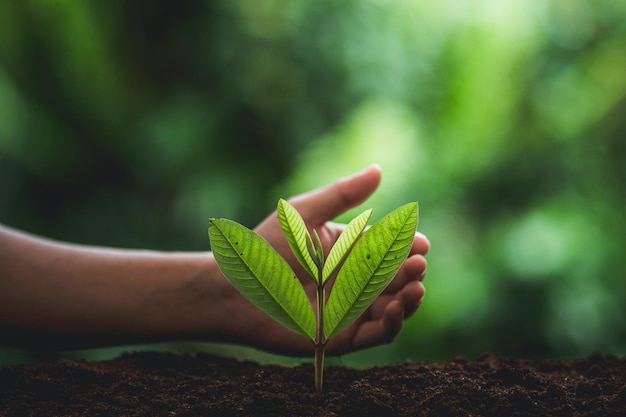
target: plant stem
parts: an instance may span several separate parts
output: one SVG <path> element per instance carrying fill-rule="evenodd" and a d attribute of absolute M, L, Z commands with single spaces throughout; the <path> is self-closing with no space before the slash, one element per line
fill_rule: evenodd
<path fill-rule="evenodd" d="M 318 392 L 322 392 L 323 386 L 324 359 L 325 355 L 325 344 L 316 344 L 315 349 L 315 387 Z"/>
<path fill-rule="evenodd" d="M 323 384 L 324 363 L 326 342 L 324 334 L 324 326 L 325 292 L 325 286 L 322 280 L 322 268 L 318 266 L 317 295 L 317 331 L 315 345 L 315 387 L 318 392 L 322 392 Z"/>

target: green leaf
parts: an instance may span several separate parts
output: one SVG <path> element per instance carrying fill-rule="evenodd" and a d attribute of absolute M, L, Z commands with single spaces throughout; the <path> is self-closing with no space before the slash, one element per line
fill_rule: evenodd
<path fill-rule="evenodd" d="M 315 339 L 316 321 L 312 306 L 299 280 L 289 265 L 266 240 L 254 232 L 235 222 L 225 219 L 210 219 L 209 236 L 213 253 L 220 269 L 236 289 L 252 303 L 272 318 L 287 328 L 311 340 Z"/>
<path fill-rule="evenodd" d="M 413 242 L 418 218 L 418 203 L 410 203 L 395 210 L 387 215 L 365 232 L 357 242 L 340 270 L 327 303 L 324 327 L 325 336 L 329 339 L 353 323 L 375 300 L 391 281 L 407 257 Z"/>
<path fill-rule="evenodd" d="M 309 247 L 313 247 L 310 235 L 302 218 L 296 209 L 284 199 L 280 199 L 278 205 L 277 212 L 279 221 L 292 251 L 298 260 L 309 274 L 317 280 L 317 272 L 318 268 L 309 251 Z"/>
<path fill-rule="evenodd" d="M 372 214 L 372 210 L 368 209 L 350 222 L 346 228 L 341 234 L 333 246 L 325 262 L 323 270 L 323 282 L 326 282 L 349 253 L 352 248 L 364 229 Z"/>
<path fill-rule="evenodd" d="M 311 253 L 312 257 L 314 256 L 314 260 L 316 264 L 322 266 L 324 263 L 324 253 L 323 246 L 321 242 L 321 240 L 317 232 L 318 231 L 314 229 L 313 231 L 314 235 L 314 249 Z"/>

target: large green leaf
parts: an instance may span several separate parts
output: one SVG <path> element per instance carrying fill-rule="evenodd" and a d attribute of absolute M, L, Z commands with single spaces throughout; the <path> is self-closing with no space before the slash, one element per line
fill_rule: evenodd
<path fill-rule="evenodd" d="M 237 290 L 256 306 L 285 327 L 311 340 L 315 339 L 316 320 L 311 304 L 300 282 L 289 265 L 266 240 L 254 232 L 235 222 L 225 219 L 210 219 L 209 236 L 213 253 L 220 269 Z"/>
<path fill-rule="evenodd" d="M 310 235 L 301 216 L 295 208 L 284 199 L 280 199 L 278 204 L 277 213 L 280 223 L 292 251 L 298 260 L 311 276 L 318 280 L 318 268 L 310 253 L 310 248 L 314 247 L 312 243 Z"/>
<path fill-rule="evenodd" d="M 327 303 L 324 327 L 325 334 L 328 339 L 340 332 L 354 322 L 375 300 L 391 281 L 408 255 L 413 241 L 418 217 L 418 203 L 410 203 L 391 212 L 370 228 L 357 242 L 339 272 Z"/>
<path fill-rule="evenodd" d="M 372 210 L 368 209 L 350 222 L 334 244 L 325 262 L 323 270 L 323 282 L 326 282 L 349 253 L 371 217 Z"/>

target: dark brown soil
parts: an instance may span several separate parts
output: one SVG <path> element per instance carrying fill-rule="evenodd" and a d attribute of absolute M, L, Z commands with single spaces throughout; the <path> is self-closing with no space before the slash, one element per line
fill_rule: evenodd
<path fill-rule="evenodd" d="M 584 359 L 557 362 L 521 360 L 485 355 L 472 362 L 461 358 L 439 363 L 410 362 L 361 370 L 338 367 L 327 368 L 323 396 L 313 390 L 313 368 L 308 364 L 292 368 L 235 361 L 205 354 L 185 355 L 142 352 L 126 355 L 114 360 L 94 362 L 64 360 L 49 364 L 10 366 L 0 369 L 0 416 L 258 416 L 262 415 L 289 416 L 520 416 L 543 415 L 566 416 L 626 416 L 626 359 L 596 354 Z"/>

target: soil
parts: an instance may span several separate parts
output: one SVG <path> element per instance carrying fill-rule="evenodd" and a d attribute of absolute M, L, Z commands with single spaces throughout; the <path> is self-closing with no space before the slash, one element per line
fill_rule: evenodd
<path fill-rule="evenodd" d="M 626 416 L 626 358 L 597 354 L 581 359 L 558 361 L 513 359 L 486 354 L 472 361 L 462 358 L 437 363 L 409 362 L 365 369 L 330 367 L 326 369 L 324 391 L 321 395 L 313 389 L 313 367 L 308 364 L 292 367 L 244 362 L 203 354 L 185 354 L 142 352 L 123 355 L 117 359 L 91 362 L 62 360 L 49 364 L 6 366 L 0 370 L 0 416 L 317 416 L 520 416 L 541 415 L 564 416 Z"/>

